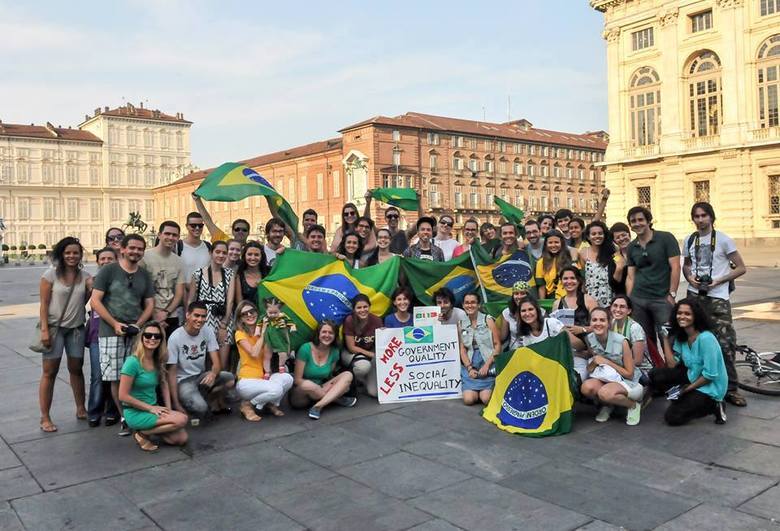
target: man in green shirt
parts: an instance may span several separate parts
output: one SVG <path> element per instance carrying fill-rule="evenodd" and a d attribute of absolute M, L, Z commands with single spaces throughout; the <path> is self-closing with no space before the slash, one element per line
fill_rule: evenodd
<path fill-rule="evenodd" d="M 627 251 L 627 269 L 626 291 L 633 305 L 633 318 L 643 326 L 649 341 L 655 342 L 657 328 L 669 321 L 671 311 L 676 300 L 681 271 L 679 244 L 672 233 L 652 229 L 652 214 L 647 208 L 636 206 L 629 210 L 627 217 L 630 225 L 637 236 L 629 245 Z"/>

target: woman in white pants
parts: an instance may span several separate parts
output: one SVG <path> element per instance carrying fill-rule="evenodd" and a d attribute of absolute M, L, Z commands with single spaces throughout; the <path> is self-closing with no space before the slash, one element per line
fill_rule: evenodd
<path fill-rule="evenodd" d="M 236 389 L 242 400 L 240 410 L 246 421 L 257 422 L 262 419 L 257 413 L 266 407 L 274 416 L 280 416 L 284 414 L 279 407 L 281 401 L 285 393 L 289 391 L 293 384 L 293 378 L 290 374 L 285 372 L 272 374 L 264 370 L 263 361 L 266 347 L 264 339 L 265 330 L 257 324 L 258 316 L 257 306 L 245 299 L 237 307 L 235 317 L 236 328 L 235 339 L 240 358 Z"/>

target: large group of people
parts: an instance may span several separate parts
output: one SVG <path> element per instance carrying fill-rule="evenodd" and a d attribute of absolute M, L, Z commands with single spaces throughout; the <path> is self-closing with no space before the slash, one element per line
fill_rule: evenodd
<path fill-rule="evenodd" d="M 382 228 L 370 216 L 370 191 L 363 213 L 351 202 L 343 206 L 340 225 L 329 243 L 315 210 L 304 211 L 301 233 L 274 215 L 265 225 L 265 243 L 249 239 L 250 225 L 244 218 L 233 221 L 230 236 L 217 227 L 199 198 L 185 220 L 186 236 L 174 220 L 161 222 L 154 247 L 148 249 L 145 237 L 113 227 L 106 230 L 106 247 L 96 252 L 98 270 L 94 278 L 83 269 L 84 249 L 76 237 L 64 237 L 52 251 L 52 267 L 41 276 L 39 339 L 44 348 L 40 387 L 41 431 L 58 431 L 50 413 L 54 386 L 62 355 L 66 354 L 77 417 L 92 426 L 120 424 L 120 435 L 133 436 L 140 449 L 154 452 L 160 443 L 179 445 L 187 442 L 187 428 L 229 412 L 235 404 L 245 421 L 258 423 L 264 414 L 283 416 L 286 405 L 305 409 L 315 421 L 328 406 L 353 407 L 361 393 L 376 398 L 376 330 L 412 326 L 412 308 L 419 299 L 404 277 L 391 297 L 392 307 L 385 316 L 373 313 L 369 296 L 360 293 L 351 301 L 352 312 L 341 325 L 329 320 L 320 321 L 308 342 L 294 349 L 290 336 L 296 327 L 277 298 L 259 299 L 258 288 L 286 247 L 313 253 L 327 253 L 355 268 L 371 267 L 396 256 L 442 262 L 481 246 L 496 259 L 524 252 L 530 266 L 529 278 L 515 282 L 505 309 L 495 318 L 484 312 L 479 288 L 458 299 L 447 287 L 433 293 L 442 324 L 458 326 L 464 404 L 488 404 L 496 377 L 495 357 L 561 334 L 568 336 L 581 401 L 595 405 L 596 421 L 606 422 L 618 407 L 625 411 L 626 424 L 635 425 L 651 396 L 666 393 L 670 403 L 664 418 L 670 426 L 713 414 L 717 423 L 725 422 L 724 401 L 745 407 L 745 398 L 737 392 L 734 359 L 736 344 L 729 299 L 735 281 L 746 269 L 732 238 L 714 228 L 715 212 L 709 203 L 694 203 L 690 213 L 696 231 L 683 239 L 682 256 L 676 236 L 653 228 L 651 211 L 640 206 L 629 209 L 626 220 L 609 226 L 601 219 L 607 191 L 595 219 L 587 223 L 566 210 L 497 226 L 471 218 L 464 221 L 460 241 L 454 236 L 455 218 L 447 213 L 436 218 L 419 210 L 415 223 L 402 230 L 400 210 L 392 206 L 385 208 Z M 88 396 L 82 369 L 85 348 L 89 351 L 91 369 Z M 687 295 L 677 296 L 681 274 L 687 282 Z M 212 234 L 210 242 L 203 238 L 204 227 Z"/>

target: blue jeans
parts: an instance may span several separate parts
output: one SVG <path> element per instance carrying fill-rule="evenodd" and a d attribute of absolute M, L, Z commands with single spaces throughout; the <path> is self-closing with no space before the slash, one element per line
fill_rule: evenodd
<path fill-rule="evenodd" d="M 88 416 L 89 420 L 100 420 L 105 410 L 106 417 L 117 418 L 120 416 L 111 395 L 110 388 L 110 383 L 102 381 L 100 362 L 100 354 L 97 340 L 89 345 L 90 365 L 90 380 L 88 404 Z"/>

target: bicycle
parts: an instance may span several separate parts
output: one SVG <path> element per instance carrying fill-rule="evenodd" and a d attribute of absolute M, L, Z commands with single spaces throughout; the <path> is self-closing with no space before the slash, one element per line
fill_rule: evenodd
<path fill-rule="evenodd" d="M 746 345 L 738 345 L 736 352 L 735 366 L 738 377 L 738 387 L 749 392 L 772 396 L 780 396 L 780 352 L 758 352 Z"/>

